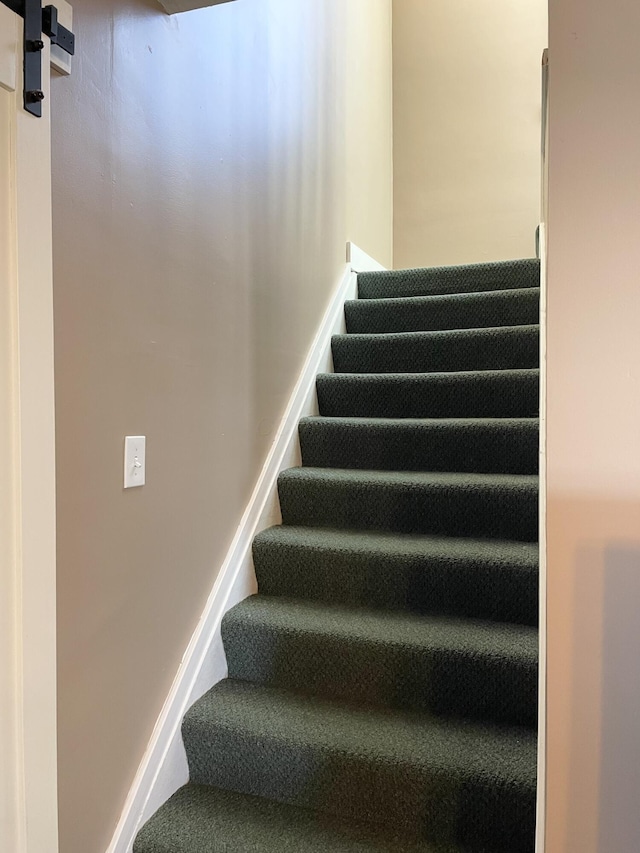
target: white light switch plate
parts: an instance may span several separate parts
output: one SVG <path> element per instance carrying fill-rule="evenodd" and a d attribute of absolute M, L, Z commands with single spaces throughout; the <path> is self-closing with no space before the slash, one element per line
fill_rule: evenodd
<path fill-rule="evenodd" d="M 145 483 L 146 436 L 126 436 L 125 441 L 124 468 L 124 488 L 143 486 Z"/>

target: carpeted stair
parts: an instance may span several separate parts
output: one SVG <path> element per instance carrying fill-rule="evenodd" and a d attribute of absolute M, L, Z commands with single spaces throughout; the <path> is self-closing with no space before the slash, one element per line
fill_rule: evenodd
<path fill-rule="evenodd" d="M 279 491 L 283 523 L 256 536 L 253 555 L 260 592 L 233 608 L 223 619 L 222 635 L 230 673 L 191 708 L 182 724 L 191 780 L 158 811 L 137 836 L 134 853 L 393 853 L 533 853 L 535 845 L 538 616 L 538 261 L 528 260 L 470 266 L 360 274 L 358 299 L 345 305 L 347 333 L 333 338 L 334 374 L 318 376 L 319 415 L 299 424 L 303 466 L 280 474 Z"/>

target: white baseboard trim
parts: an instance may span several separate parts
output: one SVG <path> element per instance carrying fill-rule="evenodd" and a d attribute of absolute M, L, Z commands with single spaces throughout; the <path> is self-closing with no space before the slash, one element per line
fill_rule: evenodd
<path fill-rule="evenodd" d="M 277 479 L 281 470 L 301 464 L 297 429 L 300 418 L 317 413 L 315 382 L 317 373 L 332 372 L 331 336 L 344 331 L 344 302 L 357 296 L 357 272 L 383 270 L 382 266 L 351 242 L 347 246 L 347 263 L 320 324 L 252 495 L 183 659 L 133 782 L 107 853 L 131 853 L 135 838 L 142 824 L 177 790 L 188 781 L 188 767 L 181 736 L 181 722 L 188 708 L 211 687 L 227 675 L 227 667 L 220 631 L 223 616 L 234 605 L 256 591 L 251 549 L 253 539 L 258 532 L 281 521 L 277 492 Z"/>
<path fill-rule="evenodd" d="M 536 853 L 544 853 L 546 840 L 546 730 L 547 708 L 546 696 L 547 674 L 547 531 L 546 526 L 547 504 L 547 471 L 546 467 L 547 453 L 546 433 L 547 419 L 546 393 L 547 381 L 547 236 L 545 223 L 541 223 L 539 232 L 540 264 L 541 271 L 540 290 L 540 399 L 539 424 L 540 436 L 539 459 L 539 547 L 540 551 L 539 576 L 539 682 L 537 808 L 536 831 Z"/>

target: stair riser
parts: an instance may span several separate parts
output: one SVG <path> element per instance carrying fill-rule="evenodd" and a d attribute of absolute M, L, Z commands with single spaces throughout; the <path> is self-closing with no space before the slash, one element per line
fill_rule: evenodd
<path fill-rule="evenodd" d="M 307 420 L 300 423 L 299 429 L 303 466 L 328 468 L 410 471 L 441 471 L 487 473 L 536 474 L 538 470 L 539 443 L 537 423 L 499 426 L 476 426 L 462 422 L 454 426 L 439 427 L 420 424 L 377 424 L 352 422 L 342 423 L 329 420 Z"/>
<path fill-rule="evenodd" d="M 360 299 L 392 298 L 489 291 L 517 288 L 526 288 L 538 286 L 540 282 L 540 262 L 534 259 L 516 260 L 516 261 L 454 267 L 402 270 L 383 272 L 362 273 L 358 275 L 358 294 Z"/>
<path fill-rule="evenodd" d="M 521 291 L 515 290 L 506 295 L 489 293 L 484 296 L 452 297 L 448 299 L 378 300 L 360 300 L 348 301 L 345 305 L 346 328 L 348 333 L 383 333 L 481 328 L 535 324 L 539 323 L 539 288 Z"/>
<path fill-rule="evenodd" d="M 535 789 L 527 787 L 497 785 L 493 779 L 460 780 L 417 765 L 405 764 L 382 765 L 367 757 L 325 750 L 310 744 L 297 746 L 270 737 L 268 732 L 258 739 L 244 731 L 213 725 L 201 727 L 187 718 L 182 728 L 192 783 L 218 786 L 229 790 L 268 798 L 344 818 L 397 829 L 405 836 L 458 843 L 469 851 L 483 853 L 487 848 L 496 853 L 531 853 L 535 824 Z"/>
<path fill-rule="evenodd" d="M 472 379 L 464 374 L 435 374 L 431 376 L 353 376 L 330 374 L 318 376 L 317 391 L 320 415 L 328 417 L 431 418 L 472 417 L 537 417 L 539 408 L 539 382 L 537 370 L 518 374 L 476 374 Z"/>
<path fill-rule="evenodd" d="M 534 661 L 499 659 L 477 653 L 472 657 L 462 652 L 369 642 L 360 639 L 288 630 L 235 617 L 233 613 L 224 621 L 222 634 L 229 668 L 229 677 L 279 688 L 306 692 L 323 697 L 377 706 L 524 726 L 535 726 L 537 719 L 537 666 Z"/>
<path fill-rule="evenodd" d="M 416 557 L 409 559 L 383 554 L 284 547 L 259 539 L 254 544 L 253 555 L 259 590 L 262 594 L 357 607 L 474 618 L 536 626 L 538 619 L 538 568 L 496 564 L 447 561 Z"/>
<path fill-rule="evenodd" d="M 399 533 L 421 533 L 437 535 L 535 541 L 538 535 L 538 510 L 537 489 L 524 486 L 520 488 L 479 487 L 472 489 L 458 489 L 454 487 L 379 485 L 362 488 L 357 482 L 339 481 L 298 480 L 281 475 L 279 486 L 280 505 L 284 524 L 300 526 L 389 531 Z"/>
<path fill-rule="evenodd" d="M 491 370 L 537 368 L 539 364 L 539 332 L 537 327 L 523 326 L 458 333 L 418 333 L 388 336 L 380 335 L 336 335 L 332 341 L 334 371 L 340 373 L 390 373 Z"/>

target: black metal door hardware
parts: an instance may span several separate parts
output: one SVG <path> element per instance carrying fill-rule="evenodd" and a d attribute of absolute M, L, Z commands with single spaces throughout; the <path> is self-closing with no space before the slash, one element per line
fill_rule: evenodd
<path fill-rule="evenodd" d="M 44 94 L 42 87 L 42 52 L 44 48 L 43 34 L 49 36 L 52 44 L 56 44 L 71 56 L 75 53 L 75 37 L 70 31 L 58 23 L 58 10 L 54 5 L 41 6 L 41 0 L 0 0 L 5 5 L 24 19 L 24 109 L 37 117 L 41 117 Z"/>

